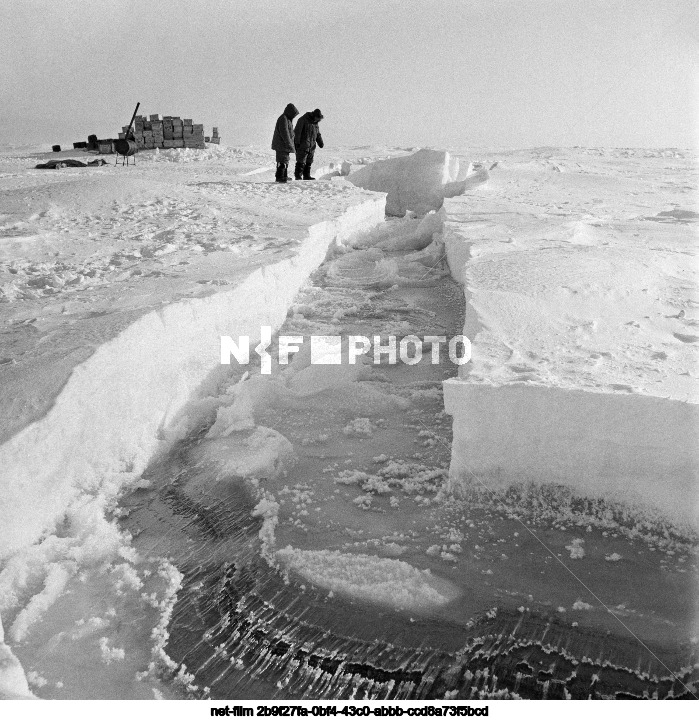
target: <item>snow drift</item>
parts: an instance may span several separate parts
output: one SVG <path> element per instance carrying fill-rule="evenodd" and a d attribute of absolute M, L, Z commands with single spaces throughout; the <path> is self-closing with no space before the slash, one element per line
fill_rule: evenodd
<path fill-rule="evenodd" d="M 10 648 L 5 642 L 3 626 L 0 618 L 0 699 L 17 699 L 32 698 L 33 694 L 30 692 L 24 672 L 19 661 Z"/>
<path fill-rule="evenodd" d="M 386 215 L 403 217 L 409 210 L 421 216 L 432 210 L 438 210 L 442 206 L 444 199 L 462 194 L 469 188 L 482 183 L 488 179 L 488 173 L 483 169 L 476 170 L 471 164 L 461 173 L 458 160 L 445 151 L 422 149 L 410 156 L 393 158 L 372 163 L 349 174 L 348 180 L 356 186 L 369 190 L 387 193 L 386 208 Z"/>
<path fill-rule="evenodd" d="M 279 327 L 299 287 L 323 259 L 331 242 L 344 242 L 356 231 L 369 229 L 383 220 L 383 197 L 352 204 L 339 218 L 311 225 L 296 255 L 254 271 L 233 289 L 207 297 L 177 302 L 145 315 L 103 346 L 76 368 L 47 415 L 20 432 L 0 448 L 1 481 L 0 486 L 0 558 L 37 539 L 41 533 L 58 522 L 70 503 L 81 493 L 92 495 L 110 485 L 115 488 L 142 472 L 152 455 L 177 435 L 178 416 L 197 389 L 218 366 L 220 335 L 247 335 L 259 339 L 260 325 Z"/>

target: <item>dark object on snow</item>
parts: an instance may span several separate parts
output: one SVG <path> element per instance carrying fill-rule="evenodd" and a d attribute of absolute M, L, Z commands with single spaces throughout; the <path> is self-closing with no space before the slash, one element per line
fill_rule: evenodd
<path fill-rule="evenodd" d="M 292 121 L 299 113 L 296 107 L 291 103 L 286 106 L 284 111 L 277 120 L 273 136 L 271 148 L 276 151 L 288 154 L 295 152 L 293 125 Z"/>
<path fill-rule="evenodd" d="M 276 152 L 277 169 L 275 176 L 276 182 L 286 183 L 288 180 L 288 166 L 290 153 L 295 152 L 294 143 L 293 120 L 299 113 L 298 109 L 290 102 L 286 107 L 283 113 L 277 120 L 273 136 L 271 148 Z"/>
<path fill-rule="evenodd" d="M 288 160 L 289 156 L 286 153 L 287 162 L 277 162 L 277 167 L 275 175 L 275 181 L 281 183 L 286 183 L 289 181 L 288 174 Z M 278 159 L 281 153 L 277 152 L 277 157 Z"/>
<path fill-rule="evenodd" d="M 110 138 L 105 139 L 98 139 L 98 152 L 101 154 L 111 154 L 115 152 L 114 147 L 114 139 Z"/>
<path fill-rule="evenodd" d="M 87 149 L 88 145 L 88 143 L 84 141 L 79 141 L 81 142 L 74 142 L 73 144 L 73 148 L 76 149 Z"/>
<path fill-rule="evenodd" d="M 61 152 L 61 146 L 59 145 L 53 145 L 52 147 L 52 151 L 55 152 Z"/>
<path fill-rule="evenodd" d="M 137 145 L 135 140 L 129 139 L 119 139 L 114 142 L 115 152 L 119 155 L 124 156 L 128 161 L 128 157 L 134 155 L 137 151 Z"/>
<path fill-rule="evenodd" d="M 129 165 L 129 157 L 134 156 L 138 151 L 138 147 L 134 137 L 131 131 L 136 117 L 137 112 L 140 106 L 138 101 L 128 127 L 124 134 L 124 138 L 121 138 L 115 141 L 114 146 L 117 157 L 115 164 L 118 164 L 120 154 L 122 157 L 122 165 Z M 135 165 L 135 156 L 133 159 Z"/>
<path fill-rule="evenodd" d="M 311 169 L 314 156 L 312 152 L 305 155 L 300 155 L 297 153 L 297 160 L 294 173 L 296 180 L 316 180 L 310 174 Z"/>
<path fill-rule="evenodd" d="M 94 135 L 89 135 L 88 138 L 87 146 L 89 150 L 97 150 L 98 146 L 98 141 L 97 136 L 93 134 Z"/>
<path fill-rule="evenodd" d="M 58 169 L 66 167 L 79 167 L 98 166 L 102 166 L 107 164 L 104 159 L 97 159 L 87 163 L 73 159 L 63 159 L 61 160 L 50 160 L 45 163 L 36 165 L 35 169 Z"/>
<path fill-rule="evenodd" d="M 323 116 L 318 116 L 314 114 L 319 111 L 305 113 L 296 123 L 294 140 L 295 152 L 303 154 L 313 153 L 317 146 L 323 149 L 324 145 L 323 140 L 319 130 L 318 123 Z"/>
<path fill-rule="evenodd" d="M 129 124 L 124 131 L 124 138 L 128 140 L 134 140 L 134 135 L 132 131 L 139 107 L 140 107 L 140 102 L 137 102 L 136 106 Z M 155 122 L 160 122 L 157 115 L 156 118 Z M 154 116 L 151 116 L 151 120 L 152 120 Z"/>
<path fill-rule="evenodd" d="M 313 162 L 316 146 L 323 148 L 324 144 L 318 125 L 323 116 L 318 108 L 312 112 L 305 113 L 296 124 L 294 137 L 296 157 L 295 179 L 313 180 L 309 173 Z"/>

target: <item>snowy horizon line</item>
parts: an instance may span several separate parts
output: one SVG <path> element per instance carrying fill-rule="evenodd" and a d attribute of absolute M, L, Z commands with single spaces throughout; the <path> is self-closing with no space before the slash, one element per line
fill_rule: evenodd
<path fill-rule="evenodd" d="M 378 142 L 374 144 L 340 144 L 333 146 L 339 150 L 384 149 L 389 150 L 416 151 L 421 149 L 450 150 L 472 149 L 477 150 L 506 151 L 570 150 L 658 150 L 692 152 L 699 152 L 699 146 L 677 146 L 659 145 L 655 146 L 635 145 L 552 145 L 546 144 L 526 146 L 504 145 L 483 145 L 431 144 L 427 145 L 404 143 L 398 145 Z M 77 150 L 71 147 L 73 142 L 64 140 L 57 143 L 48 141 L 17 143 L 0 143 L 0 152 L 6 150 L 41 150 L 41 152 L 50 152 L 53 145 L 65 145 L 65 150 Z M 266 143 L 247 143 L 235 144 L 221 143 L 218 147 L 243 148 L 252 148 L 258 150 L 269 150 Z M 332 148 L 328 148 L 326 152 L 332 152 Z"/>

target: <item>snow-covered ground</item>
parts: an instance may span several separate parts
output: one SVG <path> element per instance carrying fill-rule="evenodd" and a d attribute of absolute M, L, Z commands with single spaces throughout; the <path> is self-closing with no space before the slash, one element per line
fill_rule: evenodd
<path fill-rule="evenodd" d="M 604 494 L 655 507 L 677 520 L 699 526 L 699 430 L 697 346 L 699 339 L 696 248 L 697 228 L 696 170 L 691 157 L 679 151 L 547 151 L 504 155 L 488 188 L 476 196 L 447 199 L 447 249 L 452 273 L 467 289 L 466 333 L 473 342 L 473 360 L 446 387 L 446 406 L 456 421 L 452 473 L 454 480 L 490 484 L 533 481 L 562 482 L 591 494 Z"/>
<path fill-rule="evenodd" d="M 344 184 L 279 186 L 238 176 L 252 165 L 249 153 L 222 148 L 203 157 L 157 154 L 131 168 L 108 166 L 95 169 L 34 170 L 6 174 L 2 221 L 2 317 L 6 329 L 2 346 L 1 464 L 9 481 L 0 524 L 0 548 L 3 552 L 36 539 L 61 514 L 78 487 L 101 487 L 107 474 L 140 471 L 197 387 L 218 366 L 220 335 L 259 334 L 260 325 L 278 326 L 302 281 L 322 259 L 327 245 L 353 231 L 378 223 L 384 215 L 381 200 Z M 20 159 L 4 159 L 8 166 L 19 165 Z"/>
<path fill-rule="evenodd" d="M 255 343 L 262 325 L 279 326 L 300 285 L 323 258 L 329 246 L 383 221 L 384 197 L 341 183 L 276 185 L 256 172 L 271 160 L 268 153 L 219 146 L 206 150 L 139 154 L 136 166 L 48 170 L 34 169 L 35 164 L 56 156 L 90 158 L 78 152 L 2 154 L 0 164 L 3 198 L 0 213 L 0 311 L 2 315 L 0 455 L 2 504 L 0 508 L 0 556 L 7 560 L 0 581 L 3 620 L 13 616 L 5 637 L 16 643 L 24 638 L 27 629 L 65 590 L 66 584 L 86 564 L 96 566 L 125 553 L 118 531 L 103 518 L 122 486 L 138 477 L 152 456 L 182 434 L 192 419 L 184 410 L 205 382 L 213 383 L 220 370 L 220 335 L 250 335 Z"/>
<path fill-rule="evenodd" d="M 240 689 L 283 694 L 273 682 L 276 667 L 293 695 L 292 675 L 303 670 L 252 648 L 281 618 L 285 645 L 303 637 L 310 609 L 328 622 L 327 640 L 350 634 L 357 648 L 373 654 L 376 624 L 388 618 L 401 643 L 421 647 L 427 634 L 440 639 L 445 654 L 472 647 L 482 622 L 523 625 L 547 617 L 563 631 L 546 653 L 585 659 L 590 649 L 574 639 L 579 624 L 617 673 L 642 686 L 667 663 L 689 680 L 696 647 L 696 539 L 690 523 L 696 498 L 694 281 L 695 157 L 686 151 L 573 149 L 455 151 L 451 159 L 429 150 L 410 159 L 411 148 L 346 148 L 318 153 L 318 183 L 274 184 L 271 152 L 224 147 L 140 154 L 135 167 L 33 170 L 47 154 L 9 151 L 0 156 L 0 309 L 4 323 L 0 344 L 0 619 L 0 693 L 43 697 L 176 697 L 185 694 L 231 697 Z M 219 335 L 258 337 L 261 324 L 289 334 L 433 334 L 457 332 L 463 324 L 474 348 L 474 361 L 460 371 L 443 358 L 438 366 L 312 366 L 305 351 L 269 377 L 219 365 Z M 601 639 L 620 632 L 617 616 L 664 659 L 653 671 Z M 393 215 L 446 206 L 421 218 L 384 219 L 385 188 Z M 554 563 L 557 556 L 574 565 L 596 596 Z M 235 624 L 225 594 L 238 600 Z M 427 163 L 433 180 L 419 185 Z M 529 535 L 545 539 L 546 553 Z"/>

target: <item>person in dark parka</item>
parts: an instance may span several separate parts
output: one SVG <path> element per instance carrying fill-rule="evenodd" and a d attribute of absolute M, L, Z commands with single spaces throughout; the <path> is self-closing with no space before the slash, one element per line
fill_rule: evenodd
<path fill-rule="evenodd" d="M 294 144 L 293 119 L 300 113 L 293 104 L 289 103 L 282 114 L 277 120 L 273 136 L 271 148 L 276 151 L 276 162 L 277 164 L 275 178 L 276 182 L 284 183 L 288 181 L 288 166 L 290 157 L 290 153 L 295 152 Z"/>
<path fill-rule="evenodd" d="M 322 149 L 324 145 L 318 126 L 319 121 L 324 117 L 318 108 L 313 111 L 305 113 L 297 122 L 295 127 L 294 138 L 296 157 L 296 162 L 294 175 L 297 180 L 315 180 L 309 175 L 313 161 L 316 145 Z"/>

